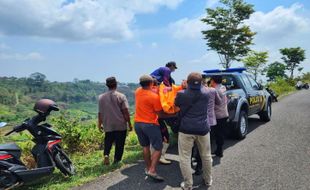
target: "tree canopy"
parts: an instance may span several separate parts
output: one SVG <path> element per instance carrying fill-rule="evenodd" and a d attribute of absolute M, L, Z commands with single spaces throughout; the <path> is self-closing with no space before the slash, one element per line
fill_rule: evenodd
<path fill-rule="evenodd" d="M 294 70 L 297 68 L 300 72 L 302 69 L 302 67 L 300 67 L 300 63 L 306 59 L 305 54 L 305 50 L 299 47 L 295 47 L 297 48 L 286 48 L 280 49 L 280 53 L 284 56 L 281 57 L 286 64 L 287 71 L 288 69 L 290 73 L 290 78 L 293 78 L 294 76 Z"/>
<path fill-rule="evenodd" d="M 246 67 L 248 71 L 254 75 L 254 79 L 257 80 L 257 78 L 258 74 L 262 74 L 262 76 L 265 72 L 264 66 L 267 62 L 268 56 L 268 52 L 260 52 L 252 51 L 250 52 L 249 52 L 248 56 L 242 60 L 244 62 L 244 66 Z"/>
<path fill-rule="evenodd" d="M 285 73 L 286 68 L 284 64 L 281 63 L 276 61 L 277 62 L 272 63 L 268 66 L 266 70 L 267 70 L 267 75 L 266 75 L 269 79 L 269 81 L 275 81 L 277 77 L 285 78 L 287 77 Z"/>
<path fill-rule="evenodd" d="M 245 25 L 244 20 L 249 19 L 250 15 L 254 12 L 253 5 L 247 3 L 242 0 L 219 0 L 225 7 L 218 7 L 214 9 L 206 8 L 207 16 L 201 20 L 212 28 L 202 32 L 207 43 L 211 50 L 217 51 L 219 55 L 220 59 L 220 63 L 224 68 L 228 68 L 231 66 L 231 62 L 235 60 L 240 61 L 242 57 L 246 56 L 250 50 L 250 46 L 252 43 L 253 38 L 256 33 L 251 31 L 249 26 Z"/>

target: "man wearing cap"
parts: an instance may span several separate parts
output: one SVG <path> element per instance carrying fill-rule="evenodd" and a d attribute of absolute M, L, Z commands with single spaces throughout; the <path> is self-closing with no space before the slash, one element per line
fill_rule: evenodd
<path fill-rule="evenodd" d="M 104 164 L 109 166 L 109 156 L 111 148 L 113 143 L 115 143 L 114 163 L 121 161 L 124 149 L 125 141 L 126 137 L 127 127 L 129 127 L 129 130 L 132 130 L 132 126 L 130 120 L 129 109 L 129 105 L 127 99 L 125 95 L 117 91 L 117 82 L 115 77 L 110 77 L 106 79 L 106 84 L 109 90 L 99 96 L 99 101 L 98 124 L 99 130 L 105 132 L 104 145 Z"/>
<path fill-rule="evenodd" d="M 210 85 L 210 81 L 205 81 L 207 80 L 203 79 L 203 85 L 206 89 L 209 95 L 208 112 L 208 123 L 211 130 L 210 135 L 211 140 L 212 138 L 212 127 L 216 126 L 217 122 L 216 119 L 215 110 L 215 106 L 217 105 L 221 105 L 223 101 L 226 101 L 225 96 L 220 96 L 216 89 L 208 86 L 208 82 Z M 197 149 L 197 145 L 195 145 L 193 149 L 193 153 L 192 157 L 195 157 L 197 164 L 196 168 L 195 169 L 195 175 L 201 175 L 202 171 L 202 166 L 201 159 L 199 153 L 199 152 Z"/>
<path fill-rule="evenodd" d="M 135 102 L 136 104 L 134 122 L 135 120 L 135 130 L 140 144 L 143 148 L 143 155 L 146 166 L 145 170 L 145 174 L 153 179 L 157 181 L 163 181 L 163 178 L 157 174 L 156 169 L 157 164 L 161 156 L 161 152 L 163 145 L 161 133 L 160 128 L 158 122 L 158 115 L 162 113 L 162 107 L 160 101 L 159 95 L 152 90 L 155 80 L 149 75 L 144 75 L 140 77 L 140 83 L 141 87 L 136 90 L 135 95 Z M 154 151 L 150 152 L 150 146 L 153 146 Z"/>
<path fill-rule="evenodd" d="M 173 78 L 171 77 L 171 73 L 175 71 L 175 69 L 177 69 L 176 63 L 173 61 L 171 61 L 167 63 L 165 67 L 161 67 L 157 69 L 150 74 L 156 81 L 156 82 L 158 86 L 161 82 L 162 83 L 167 87 L 171 87 L 175 82 Z M 163 144 L 162 155 L 159 161 L 162 164 L 171 164 L 171 161 L 166 159 L 165 154 L 169 146 L 169 135 L 167 126 L 165 122 L 165 119 L 161 118 L 158 120 L 160 127 L 163 140 Z M 151 149 L 152 151 L 152 146 Z"/>
<path fill-rule="evenodd" d="M 180 166 L 182 175 L 184 180 L 181 184 L 181 188 L 184 189 L 189 190 L 193 188 L 193 183 L 191 165 L 191 159 L 192 149 L 194 145 L 194 141 L 196 143 L 201 157 L 202 162 L 203 178 L 206 186 L 211 186 L 212 182 L 211 171 L 212 160 L 210 148 L 210 128 L 208 122 L 208 110 L 209 96 L 208 92 L 206 88 L 202 87 L 202 74 L 193 72 L 195 73 L 190 73 L 187 79 L 187 89 L 179 92 L 176 97 L 175 102 L 176 106 L 180 107 L 181 121 L 179 129 L 178 144 L 178 148 L 180 160 Z"/>
<path fill-rule="evenodd" d="M 165 67 L 161 67 L 157 69 L 150 74 L 153 78 L 155 78 L 158 83 L 164 82 L 165 86 L 170 86 L 175 83 L 171 76 L 171 73 L 175 71 L 175 69 L 177 69 L 176 63 L 173 61 L 171 61 L 167 63 Z"/>

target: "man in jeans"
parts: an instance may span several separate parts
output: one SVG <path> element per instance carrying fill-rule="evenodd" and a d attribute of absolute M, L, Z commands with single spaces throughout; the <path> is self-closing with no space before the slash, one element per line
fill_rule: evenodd
<path fill-rule="evenodd" d="M 216 121 L 217 125 L 213 127 L 212 128 L 212 132 L 214 135 L 216 142 L 216 146 L 217 146 L 215 151 L 213 154 L 218 157 L 223 157 L 223 150 L 225 131 L 225 127 L 227 123 L 228 114 L 227 103 L 227 99 L 225 95 L 223 94 L 226 90 L 226 87 L 222 85 L 222 76 L 216 75 L 211 77 L 211 86 L 216 89 L 218 93 L 223 100 L 220 104 L 215 105 L 214 109 L 216 118 Z"/>
<path fill-rule="evenodd" d="M 160 128 L 158 121 L 158 116 L 162 111 L 162 107 L 160 102 L 159 95 L 152 90 L 155 80 L 149 75 L 144 75 L 140 77 L 140 85 L 142 86 L 135 91 L 135 101 L 136 105 L 135 116 L 135 130 L 140 144 L 143 148 L 143 155 L 146 166 L 145 170 L 145 174 L 151 178 L 155 180 L 160 182 L 164 180 L 162 177 L 157 174 L 156 169 L 157 164 L 161 156 L 161 153 L 163 146 L 162 138 Z M 150 144 L 153 148 L 155 150 L 151 153 L 150 149 Z"/>
<path fill-rule="evenodd" d="M 132 124 L 131 126 L 129 111 L 128 112 L 129 107 L 127 99 L 125 95 L 117 91 L 117 82 L 115 77 L 110 77 L 106 79 L 106 84 L 109 90 L 108 92 L 104 93 L 99 96 L 99 103 L 98 122 L 98 126 L 99 130 L 105 132 L 104 145 L 104 164 L 109 166 L 109 156 L 112 145 L 115 141 L 115 148 L 114 163 L 121 161 L 124 149 L 125 141 L 126 137 L 127 127 L 129 127 L 129 130 L 132 130 Z"/>
<path fill-rule="evenodd" d="M 209 96 L 206 88 L 202 87 L 202 75 L 199 73 L 190 73 L 187 79 L 187 83 L 188 85 L 187 89 L 178 93 L 175 100 L 175 105 L 180 107 L 181 114 L 182 118 L 179 130 L 178 145 L 179 154 L 180 160 L 180 166 L 182 174 L 184 180 L 181 184 L 181 189 L 192 189 L 193 185 L 192 173 L 191 166 L 191 159 L 192 149 L 194 145 L 194 141 L 196 143 L 201 157 L 202 162 L 203 174 L 203 178 L 206 186 L 211 186 L 212 182 L 211 172 L 212 160 L 210 149 L 210 137 L 209 132 L 210 130 L 208 122 L 208 110 Z"/>

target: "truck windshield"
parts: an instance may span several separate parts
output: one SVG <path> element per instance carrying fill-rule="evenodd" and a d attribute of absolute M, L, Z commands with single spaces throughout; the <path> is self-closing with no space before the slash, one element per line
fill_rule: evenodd
<path fill-rule="evenodd" d="M 240 88 L 237 83 L 234 77 L 235 76 L 229 75 L 222 75 L 222 85 L 224 85 L 227 89 L 228 90 L 238 89 Z M 211 75 L 208 75 L 204 76 L 204 84 L 210 86 L 210 83 Z"/>

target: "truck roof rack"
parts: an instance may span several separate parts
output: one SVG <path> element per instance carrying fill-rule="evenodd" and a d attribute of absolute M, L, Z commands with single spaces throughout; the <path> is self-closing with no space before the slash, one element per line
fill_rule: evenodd
<path fill-rule="evenodd" d="M 220 69 L 215 69 L 202 71 L 207 74 L 212 73 L 224 73 L 222 72 L 227 73 L 235 72 L 242 73 L 244 71 L 246 71 L 246 68 L 242 67 L 238 68 L 231 68 L 222 70 Z"/>

